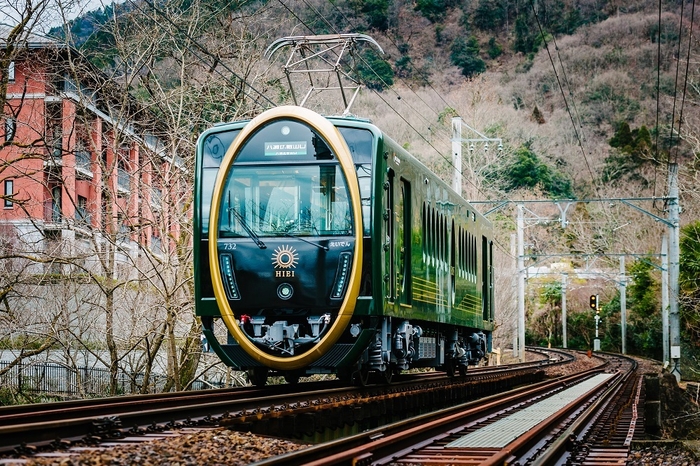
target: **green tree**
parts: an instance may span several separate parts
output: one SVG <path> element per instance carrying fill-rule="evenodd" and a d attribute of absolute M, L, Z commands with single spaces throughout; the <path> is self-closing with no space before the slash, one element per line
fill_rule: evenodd
<path fill-rule="evenodd" d="M 695 346 L 700 347 L 700 221 L 695 221 L 681 229 L 680 240 L 680 262 L 679 266 L 680 308 L 684 332 L 688 335 L 689 340 L 695 342 Z"/>
<path fill-rule="evenodd" d="M 626 175 L 632 179 L 636 179 L 643 182 L 644 180 L 639 177 L 637 169 L 644 164 L 652 161 L 651 152 L 653 149 L 653 144 L 651 138 L 651 134 L 644 124 L 638 129 L 631 129 L 628 123 L 623 121 L 619 123 L 613 136 L 609 141 L 610 146 L 618 150 L 612 151 L 606 159 L 602 177 L 603 181 L 607 182 L 619 179 Z"/>
<path fill-rule="evenodd" d="M 389 4 L 388 0 L 364 0 L 359 3 L 361 4 L 360 11 L 364 14 L 367 19 L 368 25 L 370 29 L 374 29 L 382 31 L 386 31 L 388 28 L 388 12 Z"/>
<path fill-rule="evenodd" d="M 613 138 L 610 139 L 609 144 L 611 147 L 618 148 L 626 152 L 631 152 L 634 142 L 634 138 L 632 134 L 631 128 L 627 122 L 622 122 L 618 124 L 618 125 L 614 134 Z"/>
<path fill-rule="evenodd" d="M 394 74 L 391 66 L 374 51 L 370 49 L 362 54 L 362 58 L 359 62 L 357 69 L 361 80 L 369 89 L 382 90 L 393 85 L 393 80 Z"/>
<path fill-rule="evenodd" d="M 652 274 L 653 264 L 647 259 L 640 259 L 631 264 L 628 271 L 631 280 L 627 287 L 627 306 L 629 310 L 628 340 L 630 353 L 658 359 L 662 359 L 662 349 L 659 343 L 662 339 L 660 312 L 660 304 L 658 298 L 659 284 Z"/>
<path fill-rule="evenodd" d="M 440 22 L 445 16 L 447 6 L 445 0 L 417 0 L 415 3 L 414 10 L 420 12 L 421 14 L 432 22 Z"/>
<path fill-rule="evenodd" d="M 488 42 L 488 47 L 487 52 L 489 56 L 489 58 L 494 59 L 498 57 L 503 53 L 503 49 L 501 45 L 497 43 L 495 38 L 491 37 Z"/>
<path fill-rule="evenodd" d="M 473 35 L 466 39 L 460 35 L 452 44 L 450 57 L 453 64 L 460 67 L 464 76 L 470 78 L 485 71 L 486 67 L 485 63 L 479 56 L 479 46 L 478 41 Z"/>
<path fill-rule="evenodd" d="M 540 36 L 537 28 L 533 26 L 535 20 L 530 20 L 529 15 L 521 14 L 517 16 L 515 23 L 515 31 L 514 50 L 517 52 L 521 52 L 526 55 L 530 53 L 536 52 L 540 42 Z"/>
<path fill-rule="evenodd" d="M 526 144 L 515 151 L 510 161 L 500 170 L 489 174 L 490 178 L 499 179 L 502 189 L 509 191 L 521 188 L 533 188 L 538 186 L 553 198 L 574 198 L 571 184 L 571 180 L 542 162 L 534 151 Z"/>
<path fill-rule="evenodd" d="M 505 7 L 500 1 L 484 0 L 480 0 L 473 14 L 473 23 L 475 27 L 484 31 L 494 31 L 504 25 L 507 16 Z"/>

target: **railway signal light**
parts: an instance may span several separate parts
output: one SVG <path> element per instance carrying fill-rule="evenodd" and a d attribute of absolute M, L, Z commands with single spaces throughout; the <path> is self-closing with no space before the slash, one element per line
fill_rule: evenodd
<path fill-rule="evenodd" d="M 590 307 L 595 310 L 597 311 L 598 309 L 598 295 L 591 295 L 590 298 Z"/>

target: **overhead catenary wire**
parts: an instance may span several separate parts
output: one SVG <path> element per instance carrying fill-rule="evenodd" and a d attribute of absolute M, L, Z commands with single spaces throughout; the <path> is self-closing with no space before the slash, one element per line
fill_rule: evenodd
<path fill-rule="evenodd" d="M 400 112 L 380 93 L 372 89 L 376 96 L 378 97 L 400 118 L 427 144 L 441 157 L 451 166 L 454 168 L 452 161 L 447 158 L 443 153 L 416 128 L 408 121 L 404 115 Z M 283 0 L 278 0 L 282 6 L 288 10 L 297 20 L 313 34 L 316 32 L 285 4 Z M 304 0 L 305 4 L 314 10 L 314 14 L 318 15 L 337 35 L 339 33 L 333 24 L 324 17 L 313 7 Z M 387 84 L 375 70 L 360 56 L 359 58 L 382 82 L 387 89 L 390 87 Z M 409 104 L 406 105 L 430 125 L 430 122 L 417 110 Z M 478 186 L 474 185 L 478 190 Z"/>
<path fill-rule="evenodd" d="M 681 134 L 681 128 L 683 121 L 683 114 L 687 89 L 688 77 L 689 73 L 690 55 L 692 41 L 694 22 L 694 8 L 695 0 L 692 1 L 691 8 L 690 28 L 689 32 L 685 74 L 682 95 L 682 97 L 679 114 L 678 131 L 678 137 L 680 140 Z M 674 162 L 676 165 L 678 161 L 678 149 L 676 146 Z M 680 63 L 680 54 L 678 60 Z"/>
<path fill-rule="evenodd" d="M 595 177 L 592 170 L 585 151 L 581 137 L 577 128 L 567 99 L 553 59 L 549 49 L 541 23 L 533 0 L 530 1 L 530 2 L 536 22 L 551 64 L 559 88 L 568 114 L 571 120 L 574 132 L 586 166 L 591 178 L 592 184 L 597 196 L 600 197 Z"/>

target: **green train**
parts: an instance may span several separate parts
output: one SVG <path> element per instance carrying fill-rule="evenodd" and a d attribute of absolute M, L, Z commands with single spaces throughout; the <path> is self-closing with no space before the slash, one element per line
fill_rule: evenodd
<path fill-rule="evenodd" d="M 218 125 L 204 132 L 197 141 L 194 218 L 194 267 L 196 314 L 201 318 L 205 339 L 223 363 L 246 372 L 252 384 L 264 385 L 270 375 L 283 376 L 291 384 L 310 374 L 337 374 L 339 379 L 364 385 L 370 381 L 388 383 L 396 373 L 413 368 L 434 368 L 456 375 L 481 362 L 490 350 L 494 318 L 492 227 L 488 221 L 430 170 L 369 121 L 353 117 L 325 117 L 303 107 L 281 106 L 267 111 L 249 121 Z"/>

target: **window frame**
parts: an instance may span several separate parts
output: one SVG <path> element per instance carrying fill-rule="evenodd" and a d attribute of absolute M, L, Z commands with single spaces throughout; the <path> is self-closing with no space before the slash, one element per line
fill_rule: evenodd
<path fill-rule="evenodd" d="M 12 200 L 8 199 L 8 197 L 14 197 L 14 179 L 4 179 L 4 208 L 8 209 L 13 208 L 14 204 Z"/>
<path fill-rule="evenodd" d="M 5 142 L 11 142 L 14 138 L 16 134 L 17 123 L 15 117 L 8 114 L 5 118 Z"/>

